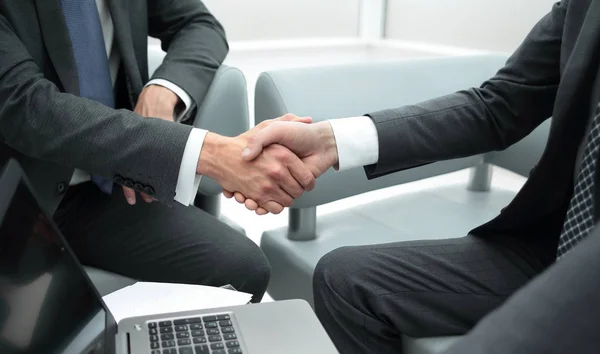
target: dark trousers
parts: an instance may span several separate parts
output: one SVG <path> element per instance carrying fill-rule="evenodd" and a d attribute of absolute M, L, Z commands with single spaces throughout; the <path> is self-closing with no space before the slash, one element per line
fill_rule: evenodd
<path fill-rule="evenodd" d="M 157 202 L 147 204 L 138 196 L 136 206 L 127 204 L 121 189 L 116 187 L 111 196 L 102 193 L 94 184 L 88 182 L 70 188 L 55 214 L 54 218 L 81 263 L 127 276 L 142 281 L 186 283 L 219 286 L 230 284 L 240 291 L 251 293 L 254 301 L 259 303 L 266 290 L 270 275 L 270 267 L 260 248 L 248 238 L 198 208 L 183 206 L 177 203 L 169 208 Z"/>
<path fill-rule="evenodd" d="M 580 354 L 600 354 L 600 343 L 598 336 L 600 329 L 600 229 L 596 228 L 592 233 L 569 253 L 510 297 L 503 305 L 479 322 L 477 326 L 443 354 L 530 354 L 534 353 L 553 354 L 575 353 Z"/>
<path fill-rule="evenodd" d="M 314 277 L 314 297 L 316 313 L 332 339 L 341 353 L 401 353 L 403 334 L 416 338 L 465 334 L 481 319 L 504 302 L 507 298 L 548 266 L 547 255 L 538 258 L 540 252 L 536 247 L 508 237 L 486 238 L 467 236 L 462 238 L 430 241 L 415 241 L 367 246 L 344 247 L 327 254 L 317 265 Z"/>

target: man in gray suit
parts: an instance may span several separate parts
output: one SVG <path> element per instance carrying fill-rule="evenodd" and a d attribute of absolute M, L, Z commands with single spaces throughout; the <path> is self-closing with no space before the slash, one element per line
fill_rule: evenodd
<path fill-rule="evenodd" d="M 524 288 L 452 349 L 450 353 L 600 353 L 600 346 L 594 337 L 600 323 L 600 230 L 592 231 L 600 213 L 599 194 L 598 156 L 600 149 L 600 0 L 566 0 L 557 2 L 495 76 L 482 85 L 414 105 L 370 113 L 364 116 L 314 124 L 284 123 L 273 124 L 253 137 L 244 156 L 249 160 L 259 155 L 262 147 L 275 143 L 286 145 L 315 168 L 316 176 L 337 163 L 339 170 L 364 165 L 369 179 L 428 163 L 504 149 L 526 136 L 550 116 L 554 118 L 544 154 L 517 196 L 495 219 L 473 230 L 463 238 L 340 248 L 323 257 L 314 273 L 315 310 L 341 353 L 395 353 L 400 351 L 402 334 L 414 337 L 425 337 L 466 334 L 483 318 L 501 305 L 519 289 Z M 249 209 L 261 210 L 261 204 L 237 194 Z"/>
<path fill-rule="evenodd" d="M 186 207 L 194 200 L 201 175 L 207 175 L 227 188 L 243 191 L 267 204 L 270 211 L 277 212 L 314 184 L 314 177 L 295 155 L 283 147 L 272 148 L 260 161 L 248 163 L 241 161 L 241 152 L 248 138 L 268 124 L 234 138 L 228 138 L 191 127 L 190 123 L 228 49 L 224 29 L 199 0 L 6 0 L 0 2 L 0 154 L 3 160 L 16 156 L 27 173 L 45 209 L 51 212 L 82 263 L 143 280 L 194 283 L 219 286 L 228 284 L 254 295 L 253 301 L 260 300 L 267 286 L 270 270 L 264 255 L 254 243 L 200 210 Z M 147 35 L 160 39 L 167 56 L 152 78 L 148 78 Z"/>

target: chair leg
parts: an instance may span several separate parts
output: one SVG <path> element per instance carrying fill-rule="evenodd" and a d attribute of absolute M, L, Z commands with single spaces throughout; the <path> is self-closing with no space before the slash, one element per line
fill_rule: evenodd
<path fill-rule="evenodd" d="M 317 220 L 316 215 L 316 207 L 310 207 L 312 208 L 294 209 L 289 209 L 289 224 L 288 239 L 296 241 L 308 241 L 316 239 L 316 224 Z"/>
<path fill-rule="evenodd" d="M 482 192 L 489 191 L 491 187 L 492 175 L 493 174 L 492 165 L 487 163 L 483 163 L 471 169 L 470 181 L 467 188 L 471 191 Z"/>

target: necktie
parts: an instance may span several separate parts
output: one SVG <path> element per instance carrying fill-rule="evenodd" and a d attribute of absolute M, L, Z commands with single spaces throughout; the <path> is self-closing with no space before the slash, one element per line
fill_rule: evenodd
<path fill-rule="evenodd" d="M 61 0 L 61 4 L 72 45 L 76 64 L 80 91 L 80 96 L 97 101 L 109 107 L 114 108 L 113 90 L 105 44 L 99 15 L 95 0 Z M 91 175 L 92 180 L 104 192 L 108 194 L 112 192 L 113 183 L 103 177 Z"/>
<path fill-rule="evenodd" d="M 600 149 L 600 111 L 593 119 L 583 156 L 580 170 L 578 174 L 572 198 L 566 216 L 562 231 L 559 240 L 559 244 L 557 252 L 557 260 L 562 257 L 585 237 L 586 237 L 594 226 L 594 207 L 593 202 L 594 182 L 596 163 Z"/>

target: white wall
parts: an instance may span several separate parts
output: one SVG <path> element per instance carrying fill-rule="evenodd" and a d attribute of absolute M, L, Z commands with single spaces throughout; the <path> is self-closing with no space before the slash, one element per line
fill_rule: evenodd
<path fill-rule="evenodd" d="M 536 22 L 548 12 L 557 0 L 388 0 L 388 13 L 386 31 L 387 37 L 397 39 L 497 51 L 513 51 L 521 42 Z"/>
<path fill-rule="evenodd" d="M 358 36 L 359 0 L 203 0 L 205 4 L 224 26 L 230 41 L 257 40 L 267 40 L 297 38 L 350 37 Z"/>

